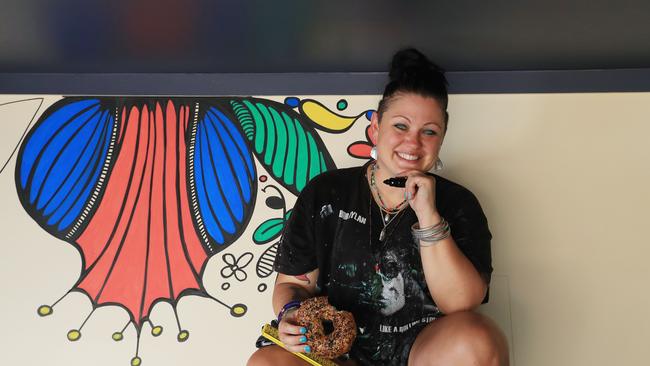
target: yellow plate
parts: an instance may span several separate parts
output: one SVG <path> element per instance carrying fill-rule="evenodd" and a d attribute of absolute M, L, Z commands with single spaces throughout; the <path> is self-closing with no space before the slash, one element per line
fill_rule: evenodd
<path fill-rule="evenodd" d="M 324 358 L 314 355 L 296 352 L 290 352 L 306 361 L 312 365 L 317 366 L 338 366 L 337 364 L 329 359 Z M 262 335 L 269 340 L 282 347 L 286 349 L 284 345 L 278 338 L 278 330 L 269 324 L 265 324 L 262 329 Z"/>

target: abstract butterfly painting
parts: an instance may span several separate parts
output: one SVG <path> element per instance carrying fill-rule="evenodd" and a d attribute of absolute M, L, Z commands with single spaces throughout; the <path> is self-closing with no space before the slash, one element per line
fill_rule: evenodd
<path fill-rule="evenodd" d="M 228 290 L 232 281 L 245 282 L 249 277 L 247 267 L 254 268 L 259 279 L 269 277 L 282 228 L 291 213 L 285 194 L 298 195 L 310 179 L 337 166 L 323 139 L 327 135 L 343 134 L 363 118 L 365 128 L 372 112 L 367 110 L 347 116 L 340 113 L 347 108 L 347 101 L 339 100 L 335 112 L 316 100 L 287 97 L 283 102 L 251 97 L 190 98 L 186 97 L 66 97 L 51 105 L 38 119 L 23 139 L 15 155 L 15 185 L 18 199 L 31 218 L 50 235 L 75 247 L 81 259 L 81 270 L 78 278 L 62 296 L 49 304 L 38 307 L 37 314 L 42 317 L 53 316 L 55 307 L 70 293 L 82 293 L 90 299 L 93 308 L 81 325 L 68 331 L 67 339 L 73 342 L 81 339 L 84 324 L 98 308 L 110 306 L 120 307 L 128 313 L 129 321 L 112 334 L 113 341 L 121 341 L 127 328 L 132 326 L 137 336 L 132 366 L 140 365 L 139 343 L 143 328 L 147 326 L 154 337 L 164 330 L 151 320 L 152 308 L 161 301 L 172 306 L 177 325 L 176 341 L 187 342 L 190 332 L 181 327 L 176 304 L 187 294 L 214 300 L 234 318 L 245 317 L 251 304 L 214 297 L 204 284 L 207 261 L 218 254 L 223 264 L 219 272 L 222 290 Z M 277 215 L 255 224 L 248 231 L 259 194 L 265 195 L 266 209 L 282 211 Z M 367 159 L 371 143 L 366 129 L 366 141 L 348 143 L 347 157 Z M 240 249 L 235 255 L 226 249 L 237 242 Z M 245 247 L 265 247 L 257 256 Z M 241 237 L 246 232 L 252 232 L 251 237 Z"/>

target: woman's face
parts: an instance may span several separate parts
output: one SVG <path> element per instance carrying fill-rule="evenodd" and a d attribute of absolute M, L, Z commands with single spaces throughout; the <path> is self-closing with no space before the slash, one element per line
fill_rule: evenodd
<path fill-rule="evenodd" d="M 396 93 L 391 100 L 379 121 L 377 112 L 373 114 L 371 121 L 371 132 L 376 142 L 377 154 L 377 160 L 382 176 L 398 176 L 402 173 L 410 170 L 429 171 L 436 162 L 440 148 L 444 138 L 445 129 L 444 112 L 437 101 L 433 98 L 411 93 Z"/>

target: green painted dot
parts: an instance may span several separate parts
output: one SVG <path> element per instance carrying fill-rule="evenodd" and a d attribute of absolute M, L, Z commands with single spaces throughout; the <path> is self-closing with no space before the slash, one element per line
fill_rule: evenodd
<path fill-rule="evenodd" d="M 161 326 L 156 326 L 152 328 L 151 333 L 154 337 L 156 337 L 162 334 L 163 330 L 163 327 Z"/>
<path fill-rule="evenodd" d="M 243 304 L 235 304 L 231 309 L 230 314 L 234 317 L 241 317 L 246 314 L 247 310 L 247 306 Z"/>
<path fill-rule="evenodd" d="M 137 356 L 131 359 L 131 366 L 140 366 L 142 362 L 141 358 Z"/>
<path fill-rule="evenodd" d="M 337 102 L 337 109 L 340 111 L 345 110 L 347 108 L 348 104 L 346 100 L 344 99 L 342 99 Z"/>
<path fill-rule="evenodd" d="M 123 340 L 123 333 L 119 332 L 116 332 L 112 334 L 112 339 L 117 342 Z"/>
<path fill-rule="evenodd" d="M 37 311 L 39 316 L 43 317 L 51 315 L 53 313 L 53 309 L 51 306 L 47 305 L 41 305 L 38 309 Z"/>
<path fill-rule="evenodd" d="M 79 340 L 81 336 L 81 334 L 79 330 L 73 329 L 67 333 L 67 336 L 68 340 L 73 341 L 73 342 Z"/>
<path fill-rule="evenodd" d="M 178 342 L 185 342 L 189 337 L 189 333 L 187 330 L 183 330 L 179 332 L 177 338 Z"/>

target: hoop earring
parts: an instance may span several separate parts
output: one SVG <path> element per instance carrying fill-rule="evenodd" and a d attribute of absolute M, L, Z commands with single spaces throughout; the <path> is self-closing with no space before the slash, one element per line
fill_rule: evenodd
<path fill-rule="evenodd" d="M 377 151 L 376 146 L 373 146 L 370 151 L 370 155 L 372 159 L 377 160 Z"/>
<path fill-rule="evenodd" d="M 442 160 L 439 158 L 437 158 L 437 159 L 434 166 L 433 170 L 435 171 L 439 171 L 443 169 L 444 167 Z"/>

